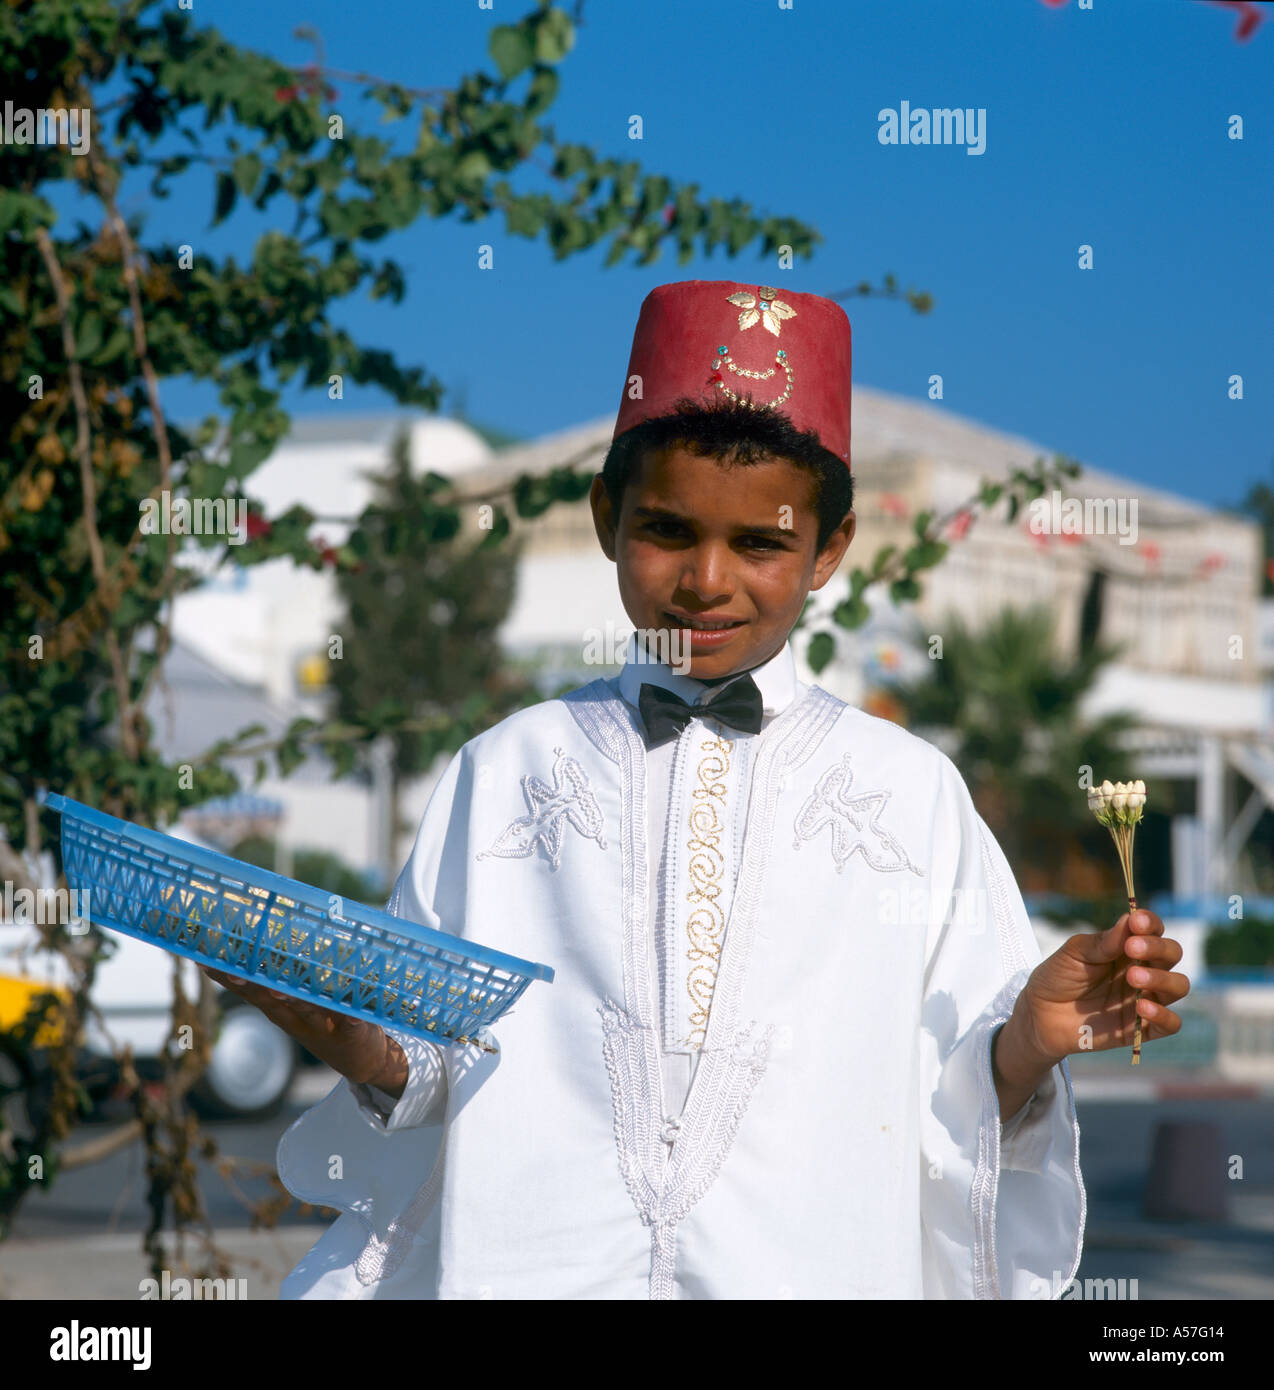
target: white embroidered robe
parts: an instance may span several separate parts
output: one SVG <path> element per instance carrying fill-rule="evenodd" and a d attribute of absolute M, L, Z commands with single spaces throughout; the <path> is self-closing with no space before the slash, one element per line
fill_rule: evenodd
<path fill-rule="evenodd" d="M 499 1055 L 394 1034 L 408 1055 L 410 1081 L 400 1100 L 344 1081 L 292 1125 L 279 1143 L 278 1174 L 294 1195 L 344 1212 L 284 1281 L 282 1298 L 1056 1298 L 1079 1266 L 1085 1207 L 1070 1073 L 1061 1063 L 1020 1112 L 1001 1127 L 989 1046 L 1040 954 L 1012 874 L 952 763 L 931 745 L 795 679 L 790 646 L 752 673 L 764 699 L 764 727 L 754 736 L 696 717 L 677 739 L 648 749 L 635 704 L 642 681 L 665 685 L 693 704 L 705 687 L 666 668 L 633 660 L 619 675 L 514 715 L 461 748 L 436 788 L 389 906 L 398 915 L 555 968 L 494 1026 Z"/>

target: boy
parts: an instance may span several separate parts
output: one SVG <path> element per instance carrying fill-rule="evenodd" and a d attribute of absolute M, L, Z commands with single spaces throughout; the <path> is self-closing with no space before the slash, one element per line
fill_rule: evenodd
<path fill-rule="evenodd" d="M 347 1078 L 282 1137 L 278 1173 L 294 1195 L 344 1211 L 285 1281 L 283 1297 L 704 1298 L 1055 1298 L 1079 1265 L 1085 1207 L 1067 1055 L 1085 1042 L 1096 1050 L 1131 1044 L 1137 986 L 1147 1038 L 1176 1032 L 1180 949 L 1150 912 L 1071 940 L 1042 964 L 1014 878 L 952 763 L 928 743 L 796 679 L 788 636 L 810 592 L 831 579 L 855 533 L 849 465 L 850 323 L 833 301 L 761 286 L 694 281 L 656 288 L 643 303 L 612 448 L 590 497 L 597 531 L 636 629 L 621 675 L 515 714 L 462 747 L 436 788 L 389 906 L 396 914 L 556 968 L 555 982 L 533 987 L 498 1027 L 500 1048 L 434 1046 L 225 980 L 330 1061 Z M 690 670 L 673 655 L 687 641 Z"/>

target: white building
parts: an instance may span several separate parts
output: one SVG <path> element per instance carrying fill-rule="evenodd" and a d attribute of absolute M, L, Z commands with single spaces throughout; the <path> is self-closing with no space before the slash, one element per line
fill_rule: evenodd
<path fill-rule="evenodd" d="M 872 624 L 857 633 L 838 632 L 838 656 L 817 680 L 853 703 L 861 703 L 882 671 L 905 670 L 952 610 L 975 624 L 1005 603 L 1047 602 L 1058 614 L 1058 647 L 1073 650 L 1084 612 L 1097 617 L 1101 637 L 1128 644 L 1094 696 L 1093 711 L 1133 707 L 1144 718 L 1134 758 L 1137 776 L 1186 778 L 1198 787 L 1197 812 L 1174 825 L 1175 894 L 1212 897 L 1241 890 L 1240 850 L 1263 808 L 1274 805 L 1274 744 L 1270 737 L 1270 669 L 1274 662 L 1274 622 L 1260 603 L 1261 539 L 1257 525 L 1087 466 L 1050 506 L 1049 523 L 1066 526 L 1067 507 L 1090 505 L 1085 532 L 1032 533 L 1027 514 L 1012 526 L 989 515 L 974 522 L 925 584 L 922 599 L 902 612 L 876 599 Z M 217 737 L 257 718 L 241 717 L 254 701 L 278 721 L 322 709 L 302 675 L 341 623 L 333 577 L 275 561 L 219 578 L 176 604 L 175 637 L 187 653 L 221 672 L 223 720 L 205 709 L 187 733 Z M 914 515 L 927 510 L 946 517 L 977 492 L 979 484 L 1048 457 L 1050 451 L 962 419 L 939 407 L 855 386 L 852 431 L 858 533 L 845 569 L 885 544 L 909 545 Z M 618 599 L 613 570 L 597 545 L 586 500 L 514 526 L 526 535 L 515 603 L 500 637 L 510 655 L 537 663 L 561 679 L 594 677 L 583 656 L 591 635 L 631 628 Z M 385 466 L 398 415 L 302 421 L 249 483 L 270 516 L 299 501 L 324 518 L 314 529 L 335 545 L 371 495 L 364 471 Z M 282 836 L 290 845 L 329 848 L 359 867 L 403 862 L 431 783 L 428 778 L 408 789 L 402 808 L 407 826 L 387 854 L 371 787 L 354 781 L 331 784 L 320 760 L 254 790 L 285 805 Z M 413 466 L 454 476 L 466 492 L 484 492 L 518 475 L 565 464 L 600 469 L 614 426 L 611 417 L 496 453 L 477 432 L 452 420 L 411 418 Z M 816 598 L 815 615 L 827 613 L 847 587 L 839 575 Z M 805 679 L 804 640 L 794 642 Z"/>
<path fill-rule="evenodd" d="M 157 744 L 172 761 L 194 757 L 212 743 L 256 723 L 266 726 L 260 742 L 275 741 L 296 717 L 322 718 L 327 704 L 313 675 L 325 667 L 329 636 L 340 631 L 340 606 L 333 576 L 279 559 L 248 567 L 228 566 L 174 603 L 174 648 L 148 710 L 155 723 Z M 312 534 L 334 546 L 346 539 L 351 523 L 373 498 L 368 474 L 385 469 L 397 430 L 407 428 L 414 469 L 452 475 L 489 461 L 493 450 L 478 432 L 452 419 L 385 413 L 299 420 L 285 441 L 251 476 L 250 493 L 270 518 L 300 503 L 319 517 Z M 410 840 L 386 850 L 383 803 L 365 777 L 332 781 L 327 760 L 314 755 L 287 777 L 269 776 L 250 793 L 278 805 L 277 835 L 284 849 L 327 849 L 361 871 L 375 873 L 404 860 Z M 406 787 L 401 802 L 403 817 L 419 821 L 431 782 Z M 254 757 L 229 762 L 248 787 L 254 774 Z M 191 546 L 186 563 L 207 568 L 206 554 Z M 197 818 L 187 816 L 183 828 L 194 830 Z"/>

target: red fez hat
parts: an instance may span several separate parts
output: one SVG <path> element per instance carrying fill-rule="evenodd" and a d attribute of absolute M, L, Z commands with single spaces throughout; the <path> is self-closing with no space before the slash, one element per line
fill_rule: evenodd
<path fill-rule="evenodd" d="M 780 290 L 764 285 L 714 281 L 683 281 L 655 287 L 644 299 L 636 328 L 614 437 L 645 421 L 674 413 L 674 403 L 686 396 L 707 403 L 718 397 L 746 402 L 756 409 L 781 411 L 798 430 L 815 430 L 823 447 L 850 464 L 851 328 L 846 312 L 834 301 L 812 294 Z"/>

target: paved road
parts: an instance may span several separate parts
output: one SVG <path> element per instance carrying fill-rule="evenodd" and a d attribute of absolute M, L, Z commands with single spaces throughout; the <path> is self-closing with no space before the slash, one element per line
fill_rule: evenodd
<path fill-rule="evenodd" d="M 101 1162 L 63 1175 L 45 1192 L 33 1192 L 23 1203 L 12 1234 L 28 1238 L 54 1238 L 144 1231 L 149 1216 L 143 1200 L 146 1186 L 142 1145 L 138 1142 Z M 325 1068 L 302 1072 L 281 1115 L 263 1122 L 208 1122 L 202 1127 L 224 1153 L 273 1170 L 278 1142 L 284 1131 L 306 1108 L 327 1093 L 338 1078 Z M 246 1205 L 210 1162 L 200 1160 L 201 1189 L 210 1219 L 216 1229 L 246 1227 L 251 1223 Z M 111 1106 L 97 1119 L 76 1129 L 73 1143 L 80 1144 L 105 1133 L 130 1115 L 127 1110 Z M 234 1180 L 251 1202 L 272 1192 L 268 1177 L 245 1172 Z M 293 1211 L 282 1219 L 288 1224 L 312 1223 L 317 1219 L 313 1210 L 303 1215 Z"/>
<path fill-rule="evenodd" d="M 1123 1291 L 1140 1299 L 1274 1299 L 1274 1098 L 1157 1099 L 1148 1080 L 1139 1092 L 1125 1075 L 1116 1086 L 1102 1085 L 1100 1078 L 1076 1078 L 1082 1161 L 1089 1206 L 1085 1251 L 1078 1280 L 1124 1280 Z M 146 1220 L 140 1144 L 102 1163 L 61 1177 L 48 1192 L 35 1194 L 22 1206 L 10 1241 L 0 1247 L 0 1298 L 135 1298 L 146 1270 L 138 1239 Z M 1166 1120 L 1203 1120 L 1220 1126 L 1225 1155 L 1243 1158 L 1243 1179 L 1227 1183 L 1229 1219 L 1217 1223 L 1154 1222 L 1143 1219 L 1140 1206 L 1156 1123 Z M 246 1205 L 207 1163 L 201 1163 L 202 1188 L 219 1243 L 231 1252 L 251 1298 L 276 1298 L 279 1281 L 326 1227 L 320 1213 L 290 1211 L 274 1232 L 250 1232 Z M 331 1087 L 332 1073 L 304 1073 L 284 1114 L 269 1122 L 207 1125 L 223 1152 L 272 1166 L 279 1137 L 290 1122 Z M 249 1199 L 270 1191 L 267 1178 L 243 1176 L 239 1181 Z M 105 1130 L 109 1118 L 77 1130 L 77 1143 Z"/>
<path fill-rule="evenodd" d="M 1086 1099 L 1076 1095 L 1081 1132 L 1080 1155 L 1088 1202 L 1088 1221 L 1078 1280 L 1123 1279 L 1140 1299 L 1274 1299 L 1274 1100 L 1214 1099 L 1180 1100 Z M 1219 1125 L 1227 1168 L 1235 1155 L 1242 1160 L 1242 1179 L 1226 1180 L 1230 1220 L 1222 1222 L 1169 1222 L 1145 1220 L 1140 1211 L 1156 1125 L 1162 1121 L 1201 1122 Z"/>
<path fill-rule="evenodd" d="M 46 1192 L 33 1192 L 23 1203 L 9 1240 L 0 1246 L 0 1299 L 86 1299 L 137 1300 L 148 1265 L 139 1239 L 147 1223 L 142 1145 L 138 1142 L 97 1164 L 62 1175 Z M 248 1204 L 278 1191 L 269 1183 L 280 1135 L 307 1108 L 325 1095 L 339 1078 L 324 1067 L 303 1070 L 281 1115 L 264 1122 L 208 1122 L 203 1128 L 222 1152 L 265 1171 L 240 1170 L 230 1185 L 209 1161 L 198 1159 L 201 1191 L 218 1247 L 229 1256 L 237 1278 L 245 1278 L 247 1298 L 277 1300 L 279 1283 L 327 1227 L 333 1215 L 292 1204 L 273 1231 L 251 1231 Z M 95 1119 L 75 1132 L 76 1145 L 106 1133 L 129 1116 L 129 1111 L 108 1103 Z M 201 1247 L 196 1237 L 187 1248 L 193 1263 Z"/>

